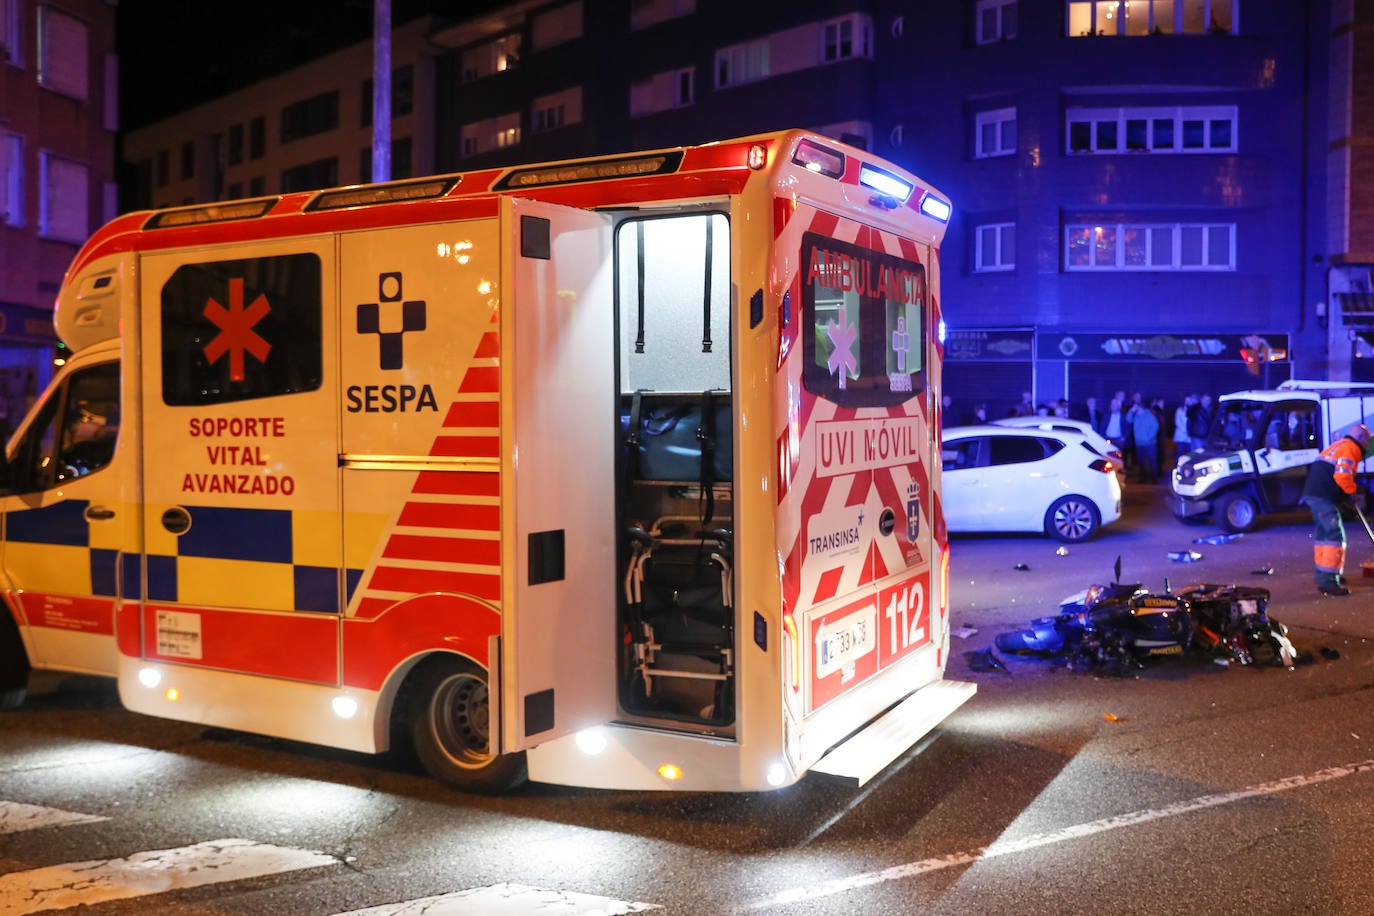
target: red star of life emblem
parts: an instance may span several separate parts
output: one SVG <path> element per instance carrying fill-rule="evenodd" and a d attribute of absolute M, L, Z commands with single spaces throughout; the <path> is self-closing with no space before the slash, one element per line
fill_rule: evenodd
<path fill-rule="evenodd" d="M 242 382 L 245 377 L 244 352 L 250 353 L 261 363 L 265 363 L 272 346 L 252 329 L 272 308 L 262 293 L 245 309 L 244 305 L 243 278 L 229 279 L 229 305 L 227 309 L 211 296 L 208 300 L 203 313 L 205 317 L 222 330 L 204 348 L 206 358 L 212 365 L 228 352 L 231 381 Z"/>

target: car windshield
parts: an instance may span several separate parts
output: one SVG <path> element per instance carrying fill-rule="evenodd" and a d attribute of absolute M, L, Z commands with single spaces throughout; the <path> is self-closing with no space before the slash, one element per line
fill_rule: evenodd
<path fill-rule="evenodd" d="M 1266 402 L 1243 400 L 1222 401 L 1213 420 L 1207 443 L 1209 448 L 1216 450 L 1248 449 L 1258 447 L 1262 441 L 1264 429 L 1264 416 L 1269 406 Z"/>

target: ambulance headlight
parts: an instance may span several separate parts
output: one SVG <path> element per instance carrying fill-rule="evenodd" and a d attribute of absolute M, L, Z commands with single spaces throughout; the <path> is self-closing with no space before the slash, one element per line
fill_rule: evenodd
<path fill-rule="evenodd" d="M 765 778 L 768 784 L 773 787 L 777 787 L 783 785 L 787 778 L 787 771 L 784 765 L 780 762 L 776 762 L 767 770 Z"/>
<path fill-rule="evenodd" d="M 343 695 L 340 695 L 333 698 L 331 702 L 331 706 L 334 713 L 341 719 L 350 719 L 358 712 L 358 702 L 351 697 Z"/>
<path fill-rule="evenodd" d="M 138 678 L 141 684 L 148 688 L 155 688 L 160 684 L 162 676 L 158 669 L 148 667 L 140 670 L 138 674 Z"/>
<path fill-rule="evenodd" d="M 575 742 L 578 748 L 586 754 L 594 756 L 600 754 L 605 750 L 607 743 L 605 732 L 600 728 L 591 728 L 577 732 L 575 736 Z"/>

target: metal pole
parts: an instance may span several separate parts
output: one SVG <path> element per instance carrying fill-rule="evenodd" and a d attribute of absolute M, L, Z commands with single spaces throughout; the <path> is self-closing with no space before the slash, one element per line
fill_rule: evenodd
<path fill-rule="evenodd" d="M 391 0 L 374 0 L 374 57 L 373 102 L 372 182 L 389 182 L 391 175 Z"/>

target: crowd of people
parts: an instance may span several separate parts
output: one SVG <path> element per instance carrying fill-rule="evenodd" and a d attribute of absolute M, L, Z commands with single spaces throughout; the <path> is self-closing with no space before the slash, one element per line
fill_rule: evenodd
<path fill-rule="evenodd" d="M 985 423 L 1000 416 L 1027 416 L 1062 417 L 1084 421 L 1118 448 L 1125 458 L 1128 476 L 1139 483 L 1157 484 L 1181 454 L 1201 450 L 1213 415 L 1213 398 L 1207 394 L 1191 393 L 1181 394 L 1171 408 L 1163 397 L 1148 397 L 1137 391 L 1128 398 L 1125 391 L 1117 391 L 1105 404 L 1096 397 L 1088 397 L 1079 404 L 1063 398 L 1047 403 L 1036 404 L 1031 392 L 1027 391 L 1008 411 L 997 410 L 990 414 L 987 403 L 976 403 L 962 408 L 946 394 L 944 401 L 945 425 L 972 425 Z"/>

